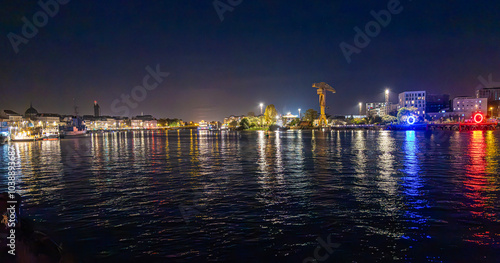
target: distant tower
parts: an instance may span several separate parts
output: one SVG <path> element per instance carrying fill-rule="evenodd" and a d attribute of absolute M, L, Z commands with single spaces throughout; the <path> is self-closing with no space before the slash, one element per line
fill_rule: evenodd
<path fill-rule="evenodd" d="M 101 113 L 100 111 L 100 107 L 98 103 L 97 105 L 97 101 L 94 101 L 94 117 L 100 117 Z"/>
<path fill-rule="evenodd" d="M 38 116 L 38 112 L 34 107 L 33 109 L 32 103 L 30 103 L 30 107 L 25 111 L 25 117 L 30 118 L 32 120 L 36 119 Z"/>

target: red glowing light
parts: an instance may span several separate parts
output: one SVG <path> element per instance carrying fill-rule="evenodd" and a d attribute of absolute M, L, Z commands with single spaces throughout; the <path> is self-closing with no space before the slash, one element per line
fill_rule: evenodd
<path fill-rule="evenodd" d="M 481 123 L 484 119 L 483 115 L 480 113 L 476 113 L 478 114 L 475 114 L 473 118 L 474 122 L 479 123 Z"/>

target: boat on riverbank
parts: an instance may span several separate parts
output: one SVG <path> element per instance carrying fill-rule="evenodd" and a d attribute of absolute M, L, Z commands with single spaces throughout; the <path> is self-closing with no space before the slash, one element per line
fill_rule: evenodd
<path fill-rule="evenodd" d="M 60 134 L 58 126 L 53 128 L 46 128 L 42 130 L 42 140 L 57 140 L 60 138 Z"/>
<path fill-rule="evenodd" d="M 24 142 L 41 140 L 42 138 L 40 134 L 40 130 L 37 128 L 26 128 L 24 129 L 17 129 L 10 134 L 10 141 L 15 142 Z"/>
<path fill-rule="evenodd" d="M 70 120 L 65 126 L 61 126 L 60 129 L 60 137 L 62 138 L 81 137 L 86 136 L 87 132 L 87 129 L 83 120 L 81 117 L 75 117 Z"/>

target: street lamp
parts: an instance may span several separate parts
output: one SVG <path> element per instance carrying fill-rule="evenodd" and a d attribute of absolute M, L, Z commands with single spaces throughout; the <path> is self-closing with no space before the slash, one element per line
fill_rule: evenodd
<path fill-rule="evenodd" d="M 261 116 L 263 113 L 263 103 L 260 103 Z"/>
<path fill-rule="evenodd" d="M 385 92 L 385 107 L 386 111 L 385 114 L 388 115 L 389 111 L 389 97 L 390 93 L 389 89 L 386 89 Z"/>
<path fill-rule="evenodd" d="M 362 115 L 362 102 L 359 102 L 359 115 Z"/>
<path fill-rule="evenodd" d="M 490 107 L 491 114 L 490 117 L 491 119 L 493 116 L 493 107 Z"/>
<path fill-rule="evenodd" d="M 299 119 L 301 119 L 301 112 L 300 114 L 301 110 L 300 108 L 298 109 L 299 115 Z"/>

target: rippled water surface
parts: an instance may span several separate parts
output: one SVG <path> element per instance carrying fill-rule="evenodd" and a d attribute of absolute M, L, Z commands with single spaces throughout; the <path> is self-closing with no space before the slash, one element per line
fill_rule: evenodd
<path fill-rule="evenodd" d="M 21 159 L 23 175 L 19 177 L 20 189 L 24 202 L 22 209 L 23 216 L 34 220 L 37 227 L 62 244 L 65 251 L 81 262 L 188 262 L 221 261 L 258 262 L 314 262 L 315 258 L 327 262 L 500 262 L 500 256 L 500 151 L 500 133 L 492 131 L 459 132 L 371 131 L 291 131 L 272 134 L 268 137 L 262 132 L 238 132 L 206 133 L 195 131 L 137 131 L 93 134 L 85 138 L 54 141 L 15 143 Z M 1 169 L 0 186 L 7 186 L 7 146 L 0 146 Z"/>

